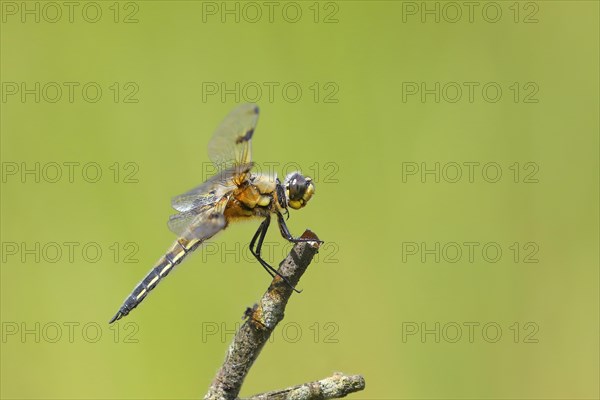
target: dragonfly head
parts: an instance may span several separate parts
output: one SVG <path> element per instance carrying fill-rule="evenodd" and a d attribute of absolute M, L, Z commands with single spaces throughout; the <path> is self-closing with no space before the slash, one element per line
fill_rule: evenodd
<path fill-rule="evenodd" d="M 287 175 L 284 182 L 288 206 L 294 209 L 300 209 L 306 205 L 306 204 L 311 198 L 315 192 L 315 187 L 311 177 L 306 177 L 297 172 L 293 172 Z"/>

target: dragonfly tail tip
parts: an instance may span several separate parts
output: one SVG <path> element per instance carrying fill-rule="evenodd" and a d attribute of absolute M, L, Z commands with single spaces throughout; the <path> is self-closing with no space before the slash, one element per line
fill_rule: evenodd
<path fill-rule="evenodd" d="M 123 315 L 121 311 L 119 310 L 111 319 L 109 322 L 109 324 L 111 324 L 120 319 Z"/>

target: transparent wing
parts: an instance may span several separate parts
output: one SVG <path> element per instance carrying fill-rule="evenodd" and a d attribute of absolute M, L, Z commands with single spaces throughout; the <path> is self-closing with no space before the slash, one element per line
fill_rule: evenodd
<path fill-rule="evenodd" d="M 194 239 L 205 240 L 213 236 L 225 227 L 226 223 L 223 213 L 229 197 L 223 197 L 220 201 L 213 205 L 202 206 L 189 211 L 173 215 L 169 218 L 168 225 L 171 231 L 180 237 L 183 237 L 189 240 Z"/>
<path fill-rule="evenodd" d="M 193 210 L 200 207 L 214 204 L 230 192 L 241 182 L 252 167 L 252 162 L 246 164 L 238 165 L 221 171 L 203 183 L 183 194 L 173 197 L 171 203 L 174 209 L 183 213 Z"/>
<path fill-rule="evenodd" d="M 252 162 L 251 153 L 251 140 L 258 120 L 259 112 L 259 108 L 254 104 L 242 104 L 230 112 L 221 123 L 213 135 L 208 145 L 208 155 L 212 162 L 220 169 L 226 169 L 236 165 L 246 164 Z"/>
<path fill-rule="evenodd" d="M 209 156 L 220 172 L 196 187 L 172 199 L 172 207 L 181 213 L 171 216 L 168 222 L 169 229 L 180 236 L 198 238 L 202 238 L 222 224 L 225 225 L 225 219 L 218 207 L 224 207 L 231 192 L 244 181 L 253 165 L 251 161 L 251 141 L 258 119 L 259 110 L 255 104 L 244 104 L 237 107 L 226 116 L 215 132 L 208 145 Z"/>
<path fill-rule="evenodd" d="M 169 229 L 179 237 L 183 236 L 186 230 L 192 223 L 198 215 L 202 214 L 202 211 L 208 211 L 210 207 L 204 207 L 197 209 L 188 211 L 172 215 L 169 217 L 168 224 Z"/>

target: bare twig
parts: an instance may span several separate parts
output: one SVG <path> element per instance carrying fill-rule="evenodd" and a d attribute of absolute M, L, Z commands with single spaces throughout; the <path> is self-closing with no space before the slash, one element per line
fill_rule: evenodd
<path fill-rule="evenodd" d="M 322 400 L 340 398 L 357 391 L 365 389 L 365 382 L 363 377 L 359 375 L 348 376 L 338 372 L 332 376 L 318 381 L 303 384 L 281 390 L 259 394 L 246 399 L 247 400 Z"/>
<path fill-rule="evenodd" d="M 232 400 L 237 398 L 244 380 L 254 362 L 276 326 L 283 318 L 286 305 L 293 291 L 279 276 L 275 276 L 269 287 L 258 304 L 245 313 L 248 318 L 238 331 L 228 349 L 225 360 L 213 381 L 204 400 Z M 310 242 L 297 243 L 287 257 L 280 265 L 278 272 L 288 280 L 290 284 L 296 286 L 300 278 L 306 270 L 313 257 L 318 251 L 321 242 L 315 234 L 308 230 L 301 237 L 315 240 Z M 337 374 L 332 377 L 316 382 L 306 384 L 275 393 L 295 393 L 299 390 L 316 391 L 323 394 L 330 394 L 328 398 L 340 397 L 352 392 L 364 388 L 364 379 L 360 377 L 348 377 Z M 264 399 L 271 394 L 265 393 L 256 398 Z M 317 397 L 299 397 L 299 399 L 312 399 Z M 274 397 L 283 399 L 288 397 Z"/>

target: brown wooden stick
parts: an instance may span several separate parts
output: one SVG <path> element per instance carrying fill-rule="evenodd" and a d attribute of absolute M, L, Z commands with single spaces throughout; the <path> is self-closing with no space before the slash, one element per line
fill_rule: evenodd
<path fill-rule="evenodd" d="M 333 376 L 318 381 L 307 383 L 284 389 L 255 395 L 245 400 L 322 400 L 340 398 L 357 391 L 365 389 L 365 382 L 363 377 L 359 375 L 350 376 L 337 372 Z"/>
<path fill-rule="evenodd" d="M 229 347 L 225 360 L 213 381 L 204 399 L 208 400 L 235 399 L 238 395 L 244 380 L 254 362 L 276 326 L 283 319 L 285 307 L 293 291 L 279 276 L 275 276 L 266 292 L 258 304 L 251 310 L 247 311 L 248 318 L 238 331 Z M 308 230 L 301 237 L 312 238 L 315 242 L 307 242 L 297 243 L 286 258 L 280 265 L 278 272 L 288 280 L 292 285 L 296 286 L 300 278 L 307 268 L 313 257 L 318 251 L 320 244 L 318 237 Z"/>

